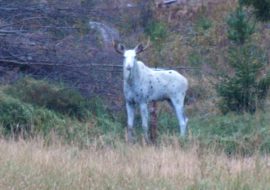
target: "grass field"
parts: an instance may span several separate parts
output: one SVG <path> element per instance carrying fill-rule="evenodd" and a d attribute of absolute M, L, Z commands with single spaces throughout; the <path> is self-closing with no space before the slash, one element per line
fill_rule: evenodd
<path fill-rule="evenodd" d="M 270 190 L 270 118 L 268 110 L 262 111 L 253 115 L 249 114 L 238 115 L 233 113 L 225 115 L 213 113 L 207 115 L 195 113 L 188 107 L 190 120 L 188 138 L 180 138 L 176 119 L 173 113 L 163 106 L 158 113 L 158 137 L 156 145 L 145 146 L 140 125 L 140 119 L 136 117 L 136 144 L 130 145 L 125 143 L 125 118 L 121 115 L 111 113 L 97 100 L 87 100 L 74 91 L 65 91 L 63 86 L 53 85 L 45 81 L 38 81 L 27 78 L 13 85 L 0 87 L 0 185 L 0 190 L 72 190 L 76 189 L 119 190 L 139 189 L 148 190 L 170 189 L 191 190 Z"/>
<path fill-rule="evenodd" d="M 113 148 L 106 146 L 100 148 L 94 144 L 86 149 L 80 149 L 75 146 L 69 145 L 64 145 L 56 142 L 49 146 L 44 146 L 44 142 L 42 138 L 33 140 L 20 140 L 16 141 L 12 140 L 0 140 L 0 190 L 20 190 L 24 189 L 31 190 L 60 189 L 58 190 L 91 189 L 115 189 L 119 190 L 138 189 L 184 189 L 193 190 L 204 189 L 210 190 L 214 189 L 231 190 L 250 190 L 248 189 L 265 190 L 270 189 L 270 156 L 254 155 L 251 157 L 229 157 L 222 154 L 217 154 L 209 151 L 201 151 L 195 143 L 191 148 L 184 150 L 177 146 L 172 146 L 161 145 L 158 147 L 152 146 L 128 145 L 120 142 Z"/>

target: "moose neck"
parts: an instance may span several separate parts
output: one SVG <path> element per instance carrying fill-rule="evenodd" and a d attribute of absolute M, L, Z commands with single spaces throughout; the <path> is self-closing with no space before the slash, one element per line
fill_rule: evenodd
<path fill-rule="evenodd" d="M 130 71 L 126 70 L 125 68 L 124 70 L 124 74 L 125 80 L 124 80 L 129 86 L 133 86 L 137 85 L 140 81 L 141 74 L 140 72 L 140 68 L 138 64 L 137 60 L 134 60 L 134 64 Z"/>

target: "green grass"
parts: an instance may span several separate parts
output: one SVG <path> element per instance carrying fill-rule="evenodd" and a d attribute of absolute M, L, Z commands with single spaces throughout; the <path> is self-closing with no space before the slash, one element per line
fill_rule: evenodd
<path fill-rule="evenodd" d="M 1 134 L 6 137 L 23 135 L 25 137 L 32 137 L 40 135 L 47 139 L 48 144 L 52 139 L 52 134 L 57 136 L 65 143 L 76 144 L 82 147 L 86 147 L 94 143 L 100 146 L 116 146 L 119 141 L 124 141 L 126 119 L 120 115 L 125 113 L 112 114 L 108 111 L 100 99 L 84 99 L 78 92 L 66 89 L 65 85 L 52 84 L 47 81 L 37 80 L 29 78 L 25 78 L 12 85 L 4 86 L 0 88 L 0 114 Z M 258 112 L 254 115 L 248 114 L 234 114 L 220 115 L 208 113 L 207 117 L 202 117 L 193 113 L 189 118 L 189 137 L 185 139 L 179 137 L 179 131 L 178 122 L 173 112 L 166 109 L 161 109 L 158 114 L 158 144 L 178 144 L 178 146 L 189 148 L 189 144 L 196 142 L 202 149 L 213 149 L 218 152 L 224 152 L 228 155 L 253 155 L 257 153 L 270 153 L 270 118 L 268 112 Z M 137 142 L 141 142 L 142 136 L 141 120 L 139 114 L 136 118 L 136 130 Z"/>
<path fill-rule="evenodd" d="M 197 138 L 200 143 L 205 146 L 215 146 L 216 149 L 223 150 L 228 154 L 234 154 L 251 155 L 257 152 L 269 153 L 270 149 L 269 145 L 270 137 L 269 114 L 261 112 L 254 115 L 248 114 L 240 115 L 232 114 L 211 116 L 206 118 L 199 118 L 191 120 L 190 127 L 191 125 L 191 131 L 194 138 Z"/>
<path fill-rule="evenodd" d="M 213 149 L 218 152 L 224 152 L 228 155 L 242 155 L 244 156 L 253 155 L 259 152 L 267 155 L 270 151 L 270 120 L 269 113 L 265 112 L 258 112 L 254 115 L 250 114 L 237 114 L 231 113 L 226 115 L 210 114 L 204 117 L 194 115 L 190 117 L 188 126 L 189 132 L 189 137 L 186 139 L 178 138 L 177 143 L 184 146 L 196 141 L 202 148 Z M 179 131 L 178 122 L 173 112 L 168 112 L 162 111 L 159 113 L 158 126 L 159 142 L 175 143 L 175 136 L 179 136 Z"/>

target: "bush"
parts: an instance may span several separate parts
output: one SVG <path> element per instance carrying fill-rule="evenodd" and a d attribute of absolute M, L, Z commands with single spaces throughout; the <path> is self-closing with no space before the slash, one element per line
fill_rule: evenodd
<path fill-rule="evenodd" d="M 1 123 L 0 124 L 3 128 L 4 135 L 17 135 L 21 134 L 28 135 L 32 135 L 40 133 L 45 134 L 49 133 L 52 128 L 56 128 L 56 126 L 64 125 L 63 119 L 56 113 L 49 110 L 43 108 L 39 108 L 35 107 L 30 104 L 21 102 L 20 100 L 16 99 L 5 94 L 1 93 L 0 100 L 0 119 Z"/>
<path fill-rule="evenodd" d="M 270 72 L 264 76 L 260 76 L 267 62 L 267 60 L 262 51 L 257 47 L 247 45 L 249 46 L 243 46 L 230 49 L 228 56 L 229 61 L 229 65 L 234 69 L 234 75 L 225 74 L 221 80 L 217 87 L 217 93 L 221 96 L 221 100 L 219 104 L 220 109 L 223 113 L 227 113 L 229 111 L 234 111 L 240 113 L 246 111 L 251 113 L 255 112 L 257 108 L 263 108 L 264 102 L 268 92 L 270 85 Z"/>
<path fill-rule="evenodd" d="M 252 6 L 254 9 L 255 14 L 257 18 L 258 19 L 262 21 L 266 21 L 270 20 L 270 1 L 268 0 L 239 0 L 240 4 L 246 5 L 248 6 Z"/>
<path fill-rule="evenodd" d="M 217 92 L 221 99 L 219 106 L 222 112 L 226 113 L 229 111 L 243 112 L 248 111 L 246 112 L 254 113 L 258 107 L 263 108 L 263 104 L 268 92 L 270 85 L 270 73 L 263 76 L 261 74 L 265 72 L 267 61 L 266 55 L 260 48 L 253 45 L 251 43 L 247 44 L 247 40 L 250 38 L 254 31 L 255 25 L 250 23 L 246 13 L 240 5 L 230 16 L 227 23 L 229 27 L 228 32 L 228 37 L 236 46 L 230 46 L 228 52 L 228 63 L 233 72 L 230 75 L 231 70 L 223 73 L 223 77 L 217 87 Z"/>
<path fill-rule="evenodd" d="M 24 78 L 13 85 L 7 88 L 6 92 L 15 98 L 17 98 L 23 102 L 26 102 L 38 106 L 53 110 L 72 117 L 75 117 L 81 120 L 84 120 L 88 118 L 90 114 L 89 111 L 90 105 L 89 101 L 84 98 L 76 91 L 68 88 L 62 85 L 50 84 L 49 82 L 42 80 L 36 80 L 29 78 Z"/>
<path fill-rule="evenodd" d="M 55 135 L 66 143 L 74 143 L 80 146 L 86 146 L 98 140 L 101 145 L 108 144 L 114 144 L 116 140 L 124 137 L 123 133 L 124 131 L 122 125 L 113 118 L 106 109 L 103 102 L 98 98 L 87 100 L 81 96 L 78 92 L 71 90 L 66 90 L 67 88 L 62 85 L 50 84 L 49 82 L 41 80 L 36 80 L 29 78 L 24 78 L 14 84 L 0 88 L 0 131 L 5 137 L 23 135 L 23 137 L 35 136 L 39 135 L 44 137 L 46 139 L 46 143 L 51 143 L 51 137 L 54 137 Z"/>
<path fill-rule="evenodd" d="M 1 124 L 4 128 L 5 133 L 9 133 L 9 134 L 13 133 L 17 133 L 21 131 L 22 130 L 30 131 L 31 129 L 31 123 L 33 116 L 33 107 L 30 105 L 21 103 L 20 101 L 8 96 L 1 93 L 0 96 L 0 118 Z"/>
<path fill-rule="evenodd" d="M 240 5 L 234 12 L 230 14 L 228 19 L 227 21 L 228 27 L 229 25 L 228 32 L 228 38 L 233 42 L 241 45 L 245 43 L 250 37 L 254 32 L 255 26 L 255 22 L 253 23 L 252 24 L 248 18 L 247 14 Z"/>

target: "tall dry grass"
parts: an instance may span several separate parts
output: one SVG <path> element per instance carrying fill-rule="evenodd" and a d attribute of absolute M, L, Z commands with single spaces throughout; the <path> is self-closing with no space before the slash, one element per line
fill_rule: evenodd
<path fill-rule="evenodd" d="M 9 141 L 1 139 L 0 142 L 0 190 L 19 189 L 35 190 L 52 189 L 66 190 L 83 189 L 124 189 L 197 189 L 226 189 L 230 190 L 235 189 L 239 190 L 243 189 L 270 189 L 270 157 L 259 155 L 251 157 L 232 157 L 230 158 L 224 155 L 208 151 L 200 151 L 196 145 L 186 151 L 179 147 L 166 145 L 158 147 L 151 146 L 127 145 L 121 142 L 113 148 L 109 147 L 101 147 L 94 144 L 87 149 L 82 150 L 73 145 L 61 145 L 59 142 L 49 146 L 44 146 L 44 141 L 40 139 L 28 141 L 21 140 L 17 141 Z"/>

